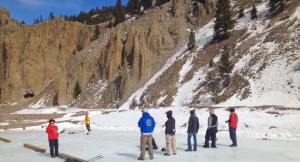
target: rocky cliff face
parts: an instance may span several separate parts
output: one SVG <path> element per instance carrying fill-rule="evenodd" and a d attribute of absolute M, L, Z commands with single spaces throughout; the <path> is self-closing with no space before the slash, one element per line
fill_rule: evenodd
<path fill-rule="evenodd" d="M 44 98 L 50 102 L 55 94 L 58 94 L 59 101 L 64 102 L 70 100 L 70 96 L 68 93 L 67 71 L 65 66 L 68 59 L 77 53 L 75 51 L 77 45 L 80 44 L 83 46 L 87 44 L 92 32 L 92 27 L 87 26 L 77 23 L 66 22 L 60 19 L 55 20 L 30 26 L 20 24 L 15 21 L 9 19 L 7 11 L 1 11 L 2 19 L 0 30 L 0 55 L 1 53 L 0 62 L 0 83 L 0 103 L 13 103 L 11 102 L 23 103 L 26 101 L 23 96 L 27 92 L 32 93 L 40 98 Z M 5 16 L 3 18 L 3 12 Z"/>
<path fill-rule="evenodd" d="M 187 29 L 196 28 L 197 26 L 189 21 L 186 16 L 192 12 L 192 0 L 181 1 L 175 0 L 158 7 L 146 11 L 142 16 L 134 16 L 127 21 L 111 29 L 101 29 L 102 33 L 97 40 L 90 42 L 94 27 L 81 24 L 68 22 L 58 19 L 31 26 L 18 24 L 17 22 L 9 19 L 1 26 L 0 47 L 0 66 L 1 70 L 0 83 L 0 103 L 11 103 L 16 102 L 23 105 L 39 104 L 54 105 L 58 104 L 61 105 L 72 103 L 76 106 L 86 108 L 117 108 L 127 100 L 134 92 L 145 84 L 157 71 L 161 69 L 166 62 L 166 60 L 185 44 L 189 34 Z M 78 83 L 83 92 L 75 99 L 73 97 L 75 86 Z M 36 95 L 30 99 L 24 99 L 23 95 L 28 92 Z M 141 103 L 132 103 L 133 106 Z"/>
<path fill-rule="evenodd" d="M 127 100 L 130 95 L 143 85 L 164 65 L 166 60 L 183 45 L 183 43 L 187 38 L 189 33 L 185 29 L 190 28 L 191 24 L 187 22 L 184 16 L 175 17 L 168 13 L 168 9 L 172 7 L 172 3 L 167 3 L 161 7 L 150 10 L 140 17 L 131 18 L 134 20 L 125 22 L 110 30 L 107 34 L 108 39 L 107 46 L 103 47 L 97 45 L 97 48 L 92 52 L 100 54 L 97 62 L 98 68 L 97 79 L 86 88 L 75 103 L 77 107 L 110 107 L 114 108 L 119 106 Z M 189 9 L 183 8 L 182 13 L 186 13 L 190 11 L 190 8 L 186 7 Z"/>

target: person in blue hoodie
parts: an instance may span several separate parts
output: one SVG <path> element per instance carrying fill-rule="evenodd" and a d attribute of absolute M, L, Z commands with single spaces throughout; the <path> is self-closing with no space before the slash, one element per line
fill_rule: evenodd
<path fill-rule="evenodd" d="M 144 160 L 145 158 L 146 146 L 148 142 L 150 144 L 148 147 L 148 152 L 151 160 L 152 159 L 154 158 L 153 153 L 153 148 L 151 144 L 150 143 L 152 143 L 152 134 L 155 127 L 155 122 L 152 116 L 148 113 L 148 109 L 147 108 L 143 108 L 142 111 L 142 117 L 139 119 L 138 124 L 139 129 L 140 127 L 141 134 L 140 143 L 140 147 L 141 153 L 139 158 L 137 159 L 140 160 Z"/>

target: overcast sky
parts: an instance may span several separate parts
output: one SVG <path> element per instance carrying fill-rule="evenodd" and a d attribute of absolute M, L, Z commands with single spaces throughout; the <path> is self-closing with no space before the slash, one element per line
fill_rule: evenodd
<path fill-rule="evenodd" d="M 40 18 L 40 14 L 44 20 L 45 19 L 49 17 L 50 12 L 53 12 L 55 16 L 57 16 L 61 14 L 64 16 L 65 15 L 72 15 L 76 14 L 76 15 L 81 11 L 88 11 L 93 8 L 99 7 L 100 8 L 103 6 L 110 6 L 115 5 L 117 0 L 0 0 L 0 6 L 10 11 L 11 18 L 18 20 L 20 23 L 23 19 L 27 24 L 32 24 L 34 19 L 36 18 Z M 127 5 L 127 0 L 122 0 L 123 5 Z"/>

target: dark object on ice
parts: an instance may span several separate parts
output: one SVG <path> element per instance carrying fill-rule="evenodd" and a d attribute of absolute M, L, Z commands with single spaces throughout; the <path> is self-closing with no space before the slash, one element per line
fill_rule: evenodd
<path fill-rule="evenodd" d="M 30 91 L 31 92 L 26 91 L 26 95 L 25 93 L 24 98 L 29 98 L 34 97 L 34 93 Z"/>
<path fill-rule="evenodd" d="M 166 148 L 162 148 L 161 151 L 164 152 L 166 151 Z"/>
<path fill-rule="evenodd" d="M 68 160 L 67 158 L 65 162 L 81 162 L 79 161 L 74 159 L 68 158 Z"/>

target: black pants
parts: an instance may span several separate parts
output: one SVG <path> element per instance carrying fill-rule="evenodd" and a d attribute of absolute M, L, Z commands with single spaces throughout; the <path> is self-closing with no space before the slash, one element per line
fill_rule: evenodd
<path fill-rule="evenodd" d="M 90 128 L 90 124 L 86 124 L 86 128 L 88 132 L 91 132 Z"/>
<path fill-rule="evenodd" d="M 205 137 L 205 146 L 207 146 L 208 148 L 209 144 L 209 140 L 210 140 L 212 141 L 211 146 L 212 147 L 216 147 L 216 138 L 217 128 L 209 128 L 211 129 L 207 129 Z"/>
<path fill-rule="evenodd" d="M 237 145 L 236 131 L 236 128 L 230 127 L 229 128 L 230 138 L 231 138 L 233 145 Z"/>
<path fill-rule="evenodd" d="M 57 139 L 55 140 L 49 140 L 50 151 L 50 155 L 53 156 L 58 156 L 58 149 L 59 143 L 58 145 L 58 140 Z"/>

